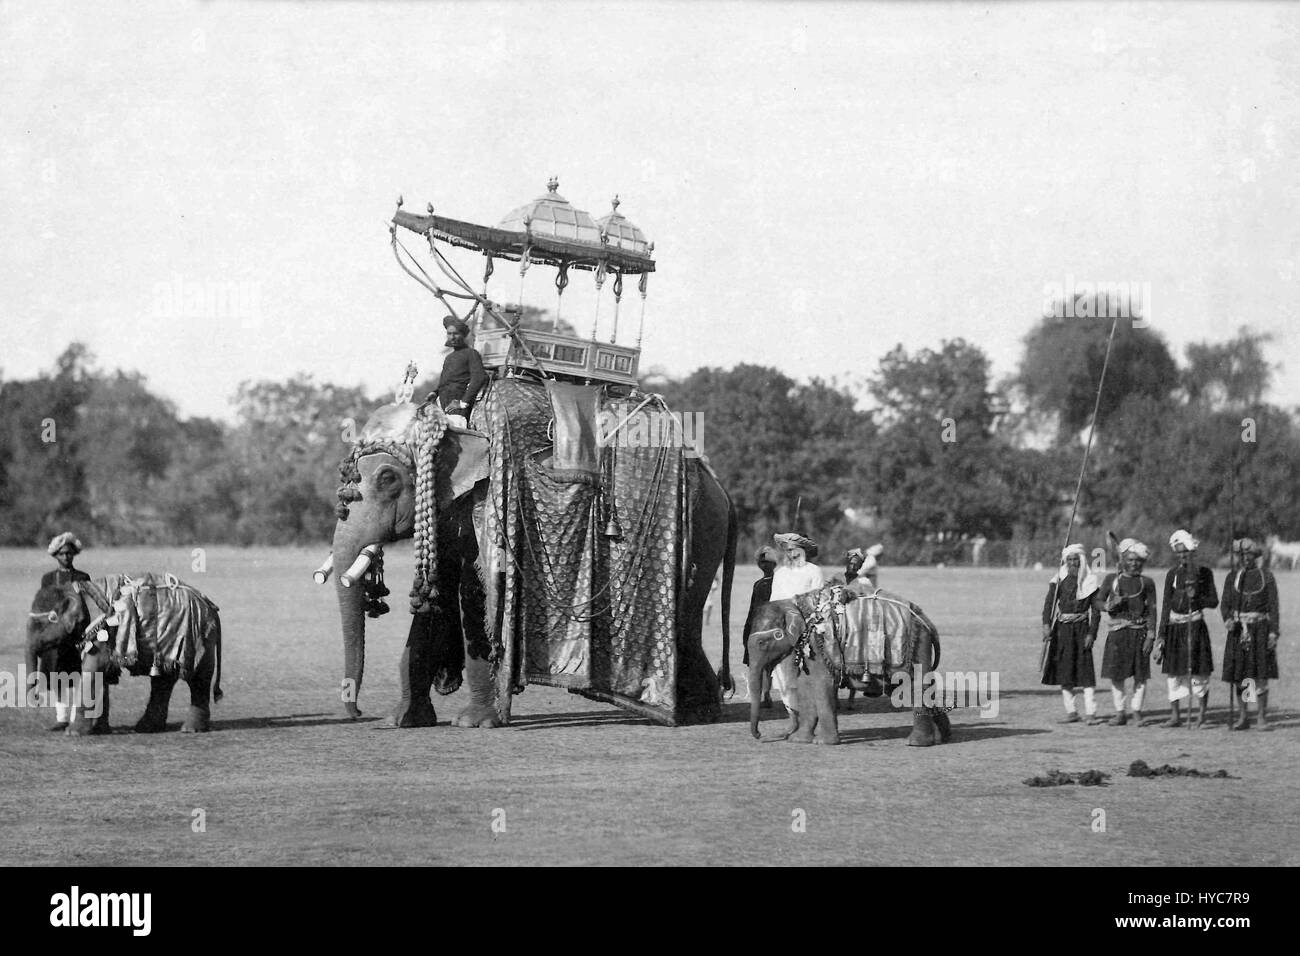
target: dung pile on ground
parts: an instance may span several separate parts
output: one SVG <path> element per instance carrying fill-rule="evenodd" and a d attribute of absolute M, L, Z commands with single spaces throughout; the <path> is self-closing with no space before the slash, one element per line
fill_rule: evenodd
<path fill-rule="evenodd" d="M 1222 769 L 1212 772 L 1206 772 L 1191 768 L 1166 764 L 1152 769 L 1146 762 L 1139 759 L 1132 762 L 1128 768 L 1127 775 L 1131 777 L 1151 777 L 1168 776 L 1199 777 L 1225 779 L 1238 779 L 1231 776 L 1227 771 Z"/>
<path fill-rule="evenodd" d="M 1082 772 L 1074 773 L 1052 770 L 1045 776 L 1037 776 L 1025 779 L 1023 783 L 1028 786 L 1035 787 L 1050 787 L 1071 785 L 1092 786 L 1105 786 L 1110 775 L 1094 769 L 1090 769 Z"/>

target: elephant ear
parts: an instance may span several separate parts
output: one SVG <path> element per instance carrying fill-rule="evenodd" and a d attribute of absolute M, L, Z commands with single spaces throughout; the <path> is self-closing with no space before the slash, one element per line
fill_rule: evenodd
<path fill-rule="evenodd" d="M 463 431 L 448 429 L 442 454 L 453 457 L 451 464 L 450 480 L 452 499 L 457 499 L 468 493 L 478 482 L 489 477 L 488 453 L 490 442 L 486 436 Z"/>

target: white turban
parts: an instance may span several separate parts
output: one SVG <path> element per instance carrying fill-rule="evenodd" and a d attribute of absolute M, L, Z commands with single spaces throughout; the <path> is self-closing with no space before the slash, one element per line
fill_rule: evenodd
<path fill-rule="evenodd" d="M 82 550 L 81 542 L 70 532 L 63 532 L 52 539 L 49 544 L 47 550 L 48 554 L 52 556 L 55 555 L 65 548 L 71 548 L 74 554 L 80 553 Z"/>
<path fill-rule="evenodd" d="M 1180 529 L 1174 532 L 1171 536 L 1169 540 L 1171 548 L 1177 551 L 1180 547 L 1184 550 L 1191 552 L 1198 549 L 1199 542 L 1188 531 Z"/>
<path fill-rule="evenodd" d="M 1147 559 L 1150 553 L 1148 547 L 1141 542 L 1133 538 L 1125 538 L 1120 543 L 1118 552 L 1122 555 L 1131 552 L 1141 559 Z"/>
<path fill-rule="evenodd" d="M 1053 578 L 1051 583 L 1058 583 L 1064 580 L 1070 573 L 1068 566 L 1068 558 L 1076 555 L 1080 561 L 1080 571 L 1077 579 L 1076 600 L 1082 600 L 1099 588 L 1099 582 L 1089 565 L 1087 559 L 1087 554 L 1082 545 L 1076 543 L 1068 546 L 1062 550 L 1060 566 L 1057 575 Z"/>

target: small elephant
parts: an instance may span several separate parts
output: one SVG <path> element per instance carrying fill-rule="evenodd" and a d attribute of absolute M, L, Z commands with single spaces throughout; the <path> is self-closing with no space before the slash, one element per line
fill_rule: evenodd
<path fill-rule="evenodd" d="M 70 735 L 109 734 L 109 688 L 122 670 L 134 675 L 150 675 L 150 698 L 144 714 L 133 728 L 140 734 L 164 731 L 170 698 L 178 679 L 189 684 L 191 704 L 182 732 L 207 732 L 210 728 L 209 700 L 220 701 L 221 629 L 217 606 L 193 588 L 170 576 L 140 578 L 116 577 L 104 579 L 102 588 L 86 582 L 41 588 L 34 600 L 28 620 L 27 659 L 30 681 L 62 674 L 57 683 L 71 691 L 73 710 L 65 732 Z"/>
<path fill-rule="evenodd" d="M 772 602 L 756 609 L 748 645 L 750 687 L 760 687 L 764 675 L 781 665 L 794 675 L 792 686 L 787 686 L 787 705 L 791 722 L 783 735 L 772 739 L 804 743 L 839 744 L 837 697 L 842 681 L 858 690 L 867 690 L 870 684 L 847 674 L 843 643 L 833 620 L 835 602 L 856 600 L 886 600 L 907 608 L 910 613 L 890 618 L 896 628 L 905 629 L 898 644 L 911 650 L 907 661 L 898 661 L 890 670 L 909 675 L 914 664 L 931 671 L 939 664 L 940 646 L 936 628 L 918 607 L 893 593 L 877 590 L 869 598 L 859 597 L 841 588 L 827 588 L 791 599 Z M 935 707 L 915 707 L 912 733 L 907 741 L 910 746 L 931 746 L 949 740 L 950 724 L 945 710 Z M 763 741 L 759 729 L 759 695 L 751 695 L 751 735 Z M 797 655 L 798 666 L 788 659 Z"/>

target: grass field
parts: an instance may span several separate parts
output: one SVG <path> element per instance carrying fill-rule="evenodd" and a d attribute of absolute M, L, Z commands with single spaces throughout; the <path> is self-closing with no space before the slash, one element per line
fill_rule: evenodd
<path fill-rule="evenodd" d="M 75 739 L 46 732 L 53 711 L 0 707 L 0 864 L 614 864 L 1271 865 L 1300 863 L 1300 827 L 1292 808 L 1300 775 L 1300 573 L 1278 572 L 1282 601 L 1281 681 L 1273 690 L 1271 731 L 1226 732 L 1226 693 L 1216 679 L 1210 700 L 1215 725 L 1207 730 L 1061 725 L 1060 691 L 1037 684 L 1038 619 L 1048 574 L 1007 570 L 884 568 L 881 583 L 918 601 L 941 629 L 944 670 L 999 672 L 998 716 L 955 710 L 952 743 L 924 750 L 905 746 L 911 715 L 862 698 L 839 722 L 846 745 L 831 748 L 755 743 L 748 734 L 746 702 L 730 701 L 723 724 L 670 729 L 558 690 L 534 685 L 516 700 L 510 729 L 462 731 L 445 725 L 466 700 L 464 692 L 435 700 L 441 726 L 422 730 L 382 730 L 378 719 L 396 702 L 396 669 L 408 625 L 400 603 L 370 628 L 361 722 L 342 719 L 338 691 L 343 659 L 332 587 L 316 587 L 309 575 L 326 550 L 209 549 L 204 573 L 193 573 L 190 550 L 89 550 L 78 564 L 89 572 L 171 570 L 204 591 L 222 608 L 225 701 L 214 707 L 215 732 L 205 736 L 131 734 L 148 696 L 146 678 L 125 678 L 113 691 L 113 736 Z M 24 619 L 40 573 L 53 565 L 40 551 L 0 551 L 0 671 L 15 672 L 22 659 Z M 1022 779 L 1052 770 L 1095 769 L 1111 774 L 1108 787 L 1027 788 Z M 1129 778 L 1124 770 L 1138 758 L 1153 766 L 1167 763 L 1229 772 L 1235 779 Z M 754 571 L 738 573 L 733 621 L 732 671 L 741 671 L 738 637 Z M 410 549 L 398 545 L 388 554 L 387 574 L 397 595 L 410 576 Z M 1166 717 L 1164 681 L 1157 673 L 1148 688 L 1148 718 Z M 716 663 L 721 644 L 716 610 L 705 647 Z M 178 729 L 188 696 L 179 684 L 170 719 Z M 1223 625 L 1211 623 L 1217 666 L 1222 649 Z M 1112 714 L 1109 692 L 1098 691 L 1101 713 Z M 204 810 L 205 832 L 192 830 L 196 809 Z M 1093 832 L 1097 809 L 1105 810 L 1105 832 Z"/>

